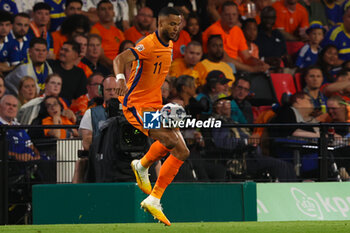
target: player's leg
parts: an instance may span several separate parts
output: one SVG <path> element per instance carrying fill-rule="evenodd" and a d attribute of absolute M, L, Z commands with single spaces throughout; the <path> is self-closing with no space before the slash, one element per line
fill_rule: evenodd
<path fill-rule="evenodd" d="M 148 132 L 151 137 L 156 140 L 151 146 L 147 153 L 143 157 L 141 160 L 132 160 L 131 166 L 134 172 L 138 185 L 141 190 L 147 194 L 150 194 L 152 190 L 151 184 L 149 180 L 148 170 L 151 165 L 166 155 L 176 144 L 178 140 L 177 138 L 177 134 L 170 129 L 153 129 Z"/>
<path fill-rule="evenodd" d="M 165 161 L 162 165 L 161 169 L 160 170 L 159 176 L 153 189 L 151 195 L 159 199 L 161 198 L 166 188 L 172 181 L 178 172 L 183 163 L 188 157 L 190 153 L 180 131 L 178 130 L 172 130 L 177 136 L 178 140 L 176 145 L 175 146 L 171 151 L 170 155 Z"/>
<path fill-rule="evenodd" d="M 171 152 L 171 154 L 166 160 L 161 167 L 159 176 L 151 194 L 143 201 L 141 203 L 142 208 L 149 212 L 156 218 L 162 222 L 167 225 L 171 224 L 162 211 L 161 205 L 160 204 L 160 200 L 167 186 L 171 183 L 178 172 L 183 162 L 189 155 L 189 151 L 181 134 L 179 130 L 171 130 L 176 134 L 178 139 L 177 143 Z"/>

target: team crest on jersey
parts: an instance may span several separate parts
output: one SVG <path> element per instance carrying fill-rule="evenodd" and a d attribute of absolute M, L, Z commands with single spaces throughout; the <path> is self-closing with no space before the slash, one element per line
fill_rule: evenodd
<path fill-rule="evenodd" d="M 135 48 L 140 52 L 144 50 L 144 45 L 142 44 L 140 44 L 135 47 Z"/>
<path fill-rule="evenodd" d="M 4 52 L 3 50 L 3 56 L 5 56 L 5 58 L 8 54 L 9 53 L 5 50 Z"/>

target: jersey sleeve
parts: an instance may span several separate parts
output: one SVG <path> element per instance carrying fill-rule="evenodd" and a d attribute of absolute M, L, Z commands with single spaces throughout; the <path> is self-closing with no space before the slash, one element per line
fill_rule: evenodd
<path fill-rule="evenodd" d="M 150 41 L 151 40 L 143 39 L 145 40 L 141 40 L 135 47 L 131 48 L 129 48 L 132 52 L 136 58 L 136 60 L 141 60 L 149 58 L 151 53 L 154 48 L 154 47 Z"/>

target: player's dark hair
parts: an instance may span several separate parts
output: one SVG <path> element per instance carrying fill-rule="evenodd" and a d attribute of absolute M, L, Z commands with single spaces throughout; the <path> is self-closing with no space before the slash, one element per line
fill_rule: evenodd
<path fill-rule="evenodd" d="M 165 7 L 161 9 L 158 15 L 158 17 L 162 16 L 166 16 L 173 15 L 181 16 L 183 14 L 180 11 L 175 8 L 171 7 Z"/>
<path fill-rule="evenodd" d="M 82 6 L 83 4 L 82 0 L 66 0 L 65 7 L 67 8 L 71 3 L 76 2 L 80 3 Z"/>
<path fill-rule="evenodd" d="M 34 37 L 34 38 L 30 40 L 29 47 L 29 48 L 33 48 L 35 44 L 42 44 L 46 46 L 47 48 L 47 41 L 44 39 L 40 37 Z"/>
<path fill-rule="evenodd" d="M 33 8 L 33 12 L 35 12 L 39 10 L 46 10 L 51 11 L 51 6 L 48 4 L 44 2 L 39 2 L 35 4 Z"/>
<path fill-rule="evenodd" d="M 108 3 L 112 4 L 113 3 L 109 0 L 100 0 L 102 1 L 98 2 L 97 7 L 97 9 L 99 9 L 101 5 L 101 4 Z"/>
<path fill-rule="evenodd" d="M 80 44 L 73 40 L 69 40 L 65 42 L 64 41 L 63 45 L 66 44 L 68 44 L 72 46 L 72 50 L 78 53 L 79 55 L 81 51 L 80 46 Z"/>
<path fill-rule="evenodd" d="M 30 19 L 30 15 L 26 13 L 22 12 L 17 14 L 14 16 L 14 19 L 18 17 L 21 17 Z"/>
<path fill-rule="evenodd" d="M 212 40 L 217 38 L 221 40 L 223 40 L 220 34 L 213 34 L 215 35 L 210 35 L 208 39 L 207 44 L 208 46 L 210 44 Z"/>
<path fill-rule="evenodd" d="M 5 22 L 10 21 L 12 25 L 13 21 L 13 17 L 12 14 L 6 11 L 2 10 L 0 10 L 0 22 Z"/>

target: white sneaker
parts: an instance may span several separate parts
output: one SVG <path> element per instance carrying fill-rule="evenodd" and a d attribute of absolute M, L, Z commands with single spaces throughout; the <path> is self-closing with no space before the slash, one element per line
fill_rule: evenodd
<path fill-rule="evenodd" d="M 150 195 L 147 198 L 141 202 L 141 206 L 144 210 L 148 212 L 156 219 L 168 226 L 172 225 L 171 224 L 170 222 L 164 214 L 162 210 L 162 207 L 160 203 L 160 200 Z"/>
<path fill-rule="evenodd" d="M 140 189 L 145 193 L 149 195 L 151 193 L 152 189 L 152 187 L 149 179 L 148 168 L 143 168 L 140 162 L 140 160 L 134 160 L 131 162 L 131 166 L 136 178 L 137 183 Z"/>

